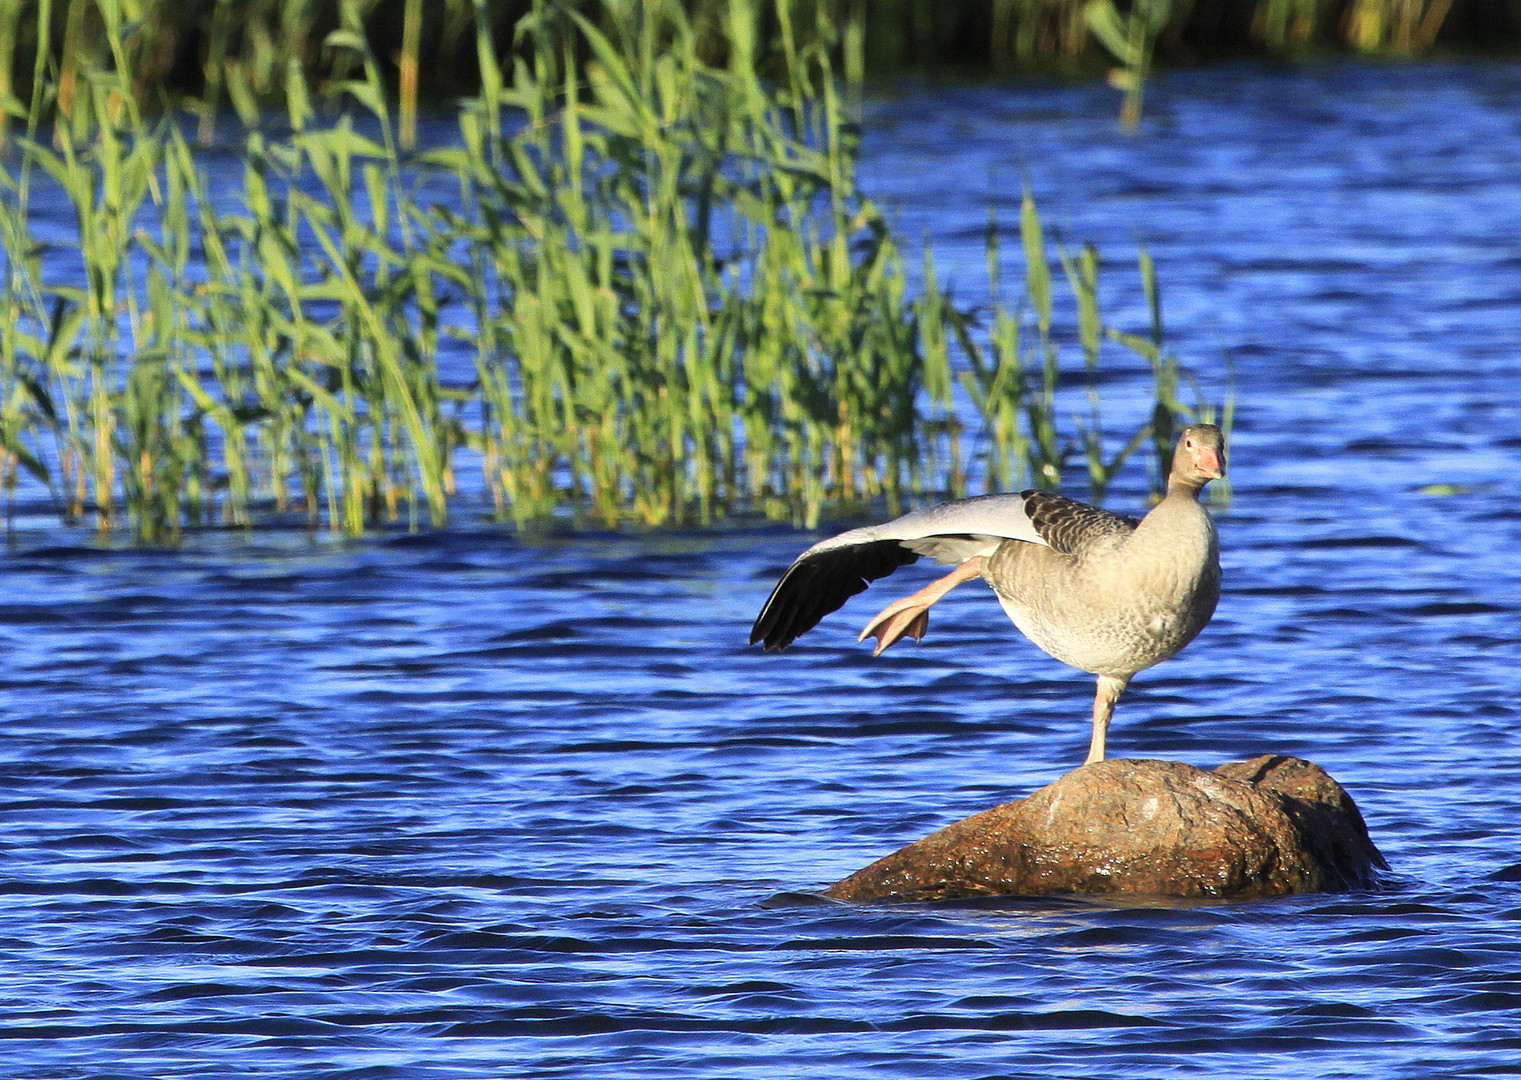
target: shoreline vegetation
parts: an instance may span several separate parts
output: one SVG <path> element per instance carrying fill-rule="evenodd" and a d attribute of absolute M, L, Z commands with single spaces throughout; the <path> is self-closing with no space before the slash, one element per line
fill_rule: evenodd
<path fill-rule="evenodd" d="M 260 84 L 242 64 L 261 23 L 244 9 L 296 18 L 307 6 L 216 3 L 201 101 L 168 97 L 152 0 L 38 3 L 28 64 L 17 60 L 24 33 L 0 42 L 11 124 L 0 160 L 0 500 L 45 490 L 63 520 L 171 544 L 185 528 L 298 518 L 346 536 L 389 524 L 441 527 L 459 501 L 456 468 L 479 467 L 491 516 L 524 526 L 560 514 L 605 525 L 682 526 L 749 512 L 810 526 L 828 512 L 1027 485 L 1055 488 L 1064 464 L 1081 469 L 1096 501 L 1127 458 L 1149 446 L 1161 476 L 1179 419 L 1223 420 L 1167 348 L 1155 271 L 1144 250 L 1135 263 L 1150 322 L 1137 333 L 1102 317 L 1098 252 L 1049 244 L 1027 192 L 1016 228 L 989 219 L 987 301 L 964 306 L 939 284 L 932 251 L 910 260 L 856 179 L 855 93 L 864 28 L 814 7 L 736 0 L 695 16 L 672 0 L 602 6 L 532 3 L 506 36 L 494 5 L 446 5 L 473 51 L 479 87 L 458 104 L 450 139 L 416 153 L 405 148 L 408 110 L 393 103 L 420 74 L 377 55 L 364 18 L 384 6 L 343 2 L 321 44 L 323 72 L 276 50 Z M 1115 350 L 1151 372 L 1152 408 L 1139 426 L 1106 433 L 1100 413 L 1100 375 Z M 1009 300 L 999 274 L 1006 231 L 1025 255 L 1022 290 Z M 410 0 L 400 6 L 404 41 L 439 34 Z M 64 243 L 34 210 L 69 208 L 77 238 Z M 237 114 L 237 136 L 206 151 L 223 101 Z"/>
<path fill-rule="evenodd" d="M 737 49 L 766 79 L 782 78 L 800 53 L 824 47 L 847 82 L 940 71 L 997 76 L 1030 72 L 1086 77 L 1105 74 L 1126 93 L 1126 111 L 1137 110 L 1150 66 L 1239 57 L 1297 58 L 1335 54 L 1401 59 L 1447 51 L 1521 54 L 1521 8 L 1509 0 L 680 0 L 696 56 L 710 67 L 726 68 Z M 100 68 L 129 70 L 124 88 L 146 109 L 173 99 L 196 112 L 201 141 L 209 141 L 219 109 L 288 108 L 293 69 L 322 93 L 346 83 L 358 62 L 351 49 L 333 47 L 332 33 L 357 34 L 383 69 L 397 109 L 398 139 L 405 150 L 413 147 L 420 107 L 482 93 L 482 72 L 510 55 L 530 56 L 520 28 L 546 6 L 541 0 L 144 0 L 0 0 L 0 140 L 25 114 L 41 83 L 52 83 L 51 108 L 68 117 L 87 106 L 85 86 Z M 612 39 L 641 11 L 656 17 L 668 0 L 557 0 L 554 9 L 579 12 Z M 751 40 L 740 51 L 731 34 L 737 12 L 752 24 Z"/>

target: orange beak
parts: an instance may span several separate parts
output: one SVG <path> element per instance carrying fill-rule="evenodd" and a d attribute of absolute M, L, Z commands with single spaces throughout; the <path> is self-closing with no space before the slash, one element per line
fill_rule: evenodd
<path fill-rule="evenodd" d="M 1199 472 L 1203 475 L 1212 479 L 1219 479 L 1224 476 L 1223 463 L 1215 450 L 1207 448 L 1200 448 L 1198 452 L 1196 462 Z"/>

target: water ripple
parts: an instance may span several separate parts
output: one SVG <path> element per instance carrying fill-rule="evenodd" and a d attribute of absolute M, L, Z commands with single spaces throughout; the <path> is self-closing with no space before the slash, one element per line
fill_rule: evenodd
<path fill-rule="evenodd" d="M 58 534 L 14 534 L 4 556 L 0 749 L 0 1028 L 7 1074 L 35 1078 L 619 1078 L 1240 1076 L 1398 1078 L 1521 1073 L 1521 874 L 1512 834 L 1521 814 L 1516 542 L 1521 491 L 1512 300 L 1521 294 L 1520 67 L 1477 64 L 1201 70 L 1158 80 L 1144 138 L 1117 136 L 1106 88 L 1040 85 L 914 88 L 868 106 L 866 180 L 909 235 L 934 235 L 941 272 L 977 279 L 988 203 L 1012 220 L 1027 172 L 1055 231 L 1121 259 L 1139 234 L 1155 254 L 1178 349 L 1201 367 L 1228 348 L 1241 400 L 1231 457 L 1237 501 L 1220 518 L 1227 584 L 1218 617 L 1193 648 L 1135 682 L 1111 731 L 1114 753 L 1215 763 L 1273 750 L 1316 759 L 1351 789 L 1395 871 L 1389 892 L 1234 904 L 1067 897 L 861 907 L 824 900 L 817 889 L 934 828 L 1047 783 L 1082 758 L 1091 683 L 1018 640 L 984 592 L 948 597 L 927 640 L 874 661 L 854 641 L 865 597 L 780 657 L 743 648 L 749 622 L 773 580 L 809 538 L 775 527 L 657 536 L 551 536 L 531 543 L 483 526 L 341 544 L 288 533 L 198 536 L 177 552 L 118 550 Z M 1105 305 L 1120 325 L 1146 325 L 1145 298 L 1118 272 Z M 1137 372 L 1108 385 L 1126 424 L 1149 408 Z M 914 568 L 872 590 L 893 596 L 929 575 Z M 1140 506 L 1140 476 L 1126 476 L 1113 501 Z"/>

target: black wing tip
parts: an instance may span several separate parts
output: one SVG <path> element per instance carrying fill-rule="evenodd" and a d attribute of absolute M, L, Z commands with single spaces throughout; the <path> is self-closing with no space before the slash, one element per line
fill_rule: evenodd
<path fill-rule="evenodd" d="M 752 636 L 747 645 L 751 647 L 760 644 L 764 653 L 779 653 L 783 651 L 791 644 L 793 639 L 769 638 L 757 636 Z"/>
<path fill-rule="evenodd" d="M 757 628 L 751 631 L 748 641 L 748 646 L 762 645 L 763 651 L 768 652 L 780 651 L 786 648 L 790 641 L 782 641 L 775 635 Z"/>
<path fill-rule="evenodd" d="M 766 652 L 781 652 L 856 595 L 866 590 L 871 581 L 890 574 L 899 567 L 916 561 L 920 555 L 904 547 L 896 540 L 880 540 L 847 548 L 829 549 L 798 560 L 782 576 L 752 628 L 749 639 L 751 645 L 761 643 Z"/>
<path fill-rule="evenodd" d="M 761 643 L 764 653 L 780 652 L 786 649 L 799 635 L 791 630 L 772 608 L 768 607 L 757 620 L 750 633 L 748 643 L 750 647 Z M 767 615 L 773 616 L 768 620 Z"/>

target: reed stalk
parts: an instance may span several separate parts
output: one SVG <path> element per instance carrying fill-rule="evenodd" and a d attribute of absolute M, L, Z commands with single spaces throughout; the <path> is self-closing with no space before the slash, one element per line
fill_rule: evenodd
<path fill-rule="evenodd" d="M 892 76 L 906 69 L 982 67 L 998 73 L 1030 68 L 1100 75 L 1107 68 L 1123 94 L 1122 121 L 1135 125 L 1154 58 L 1268 54 L 1287 56 L 1335 50 L 1361 55 L 1406 57 L 1442 48 L 1513 49 L 1521 42 L 1521 23 L 1496 15 L 1492 0 L 1050 0 L 685 0 L 682 13 L 691 31 L 691 47 L 704 62 L 757 71 L 787 82 L 799 77 L 809 52 L 825 47 L 853 89 L 869 76 Z M 129 93 L 145 107 L 183 99 L 198 118 L 198 138 L 209 142 L 220 107 L 229 102 L 245 121 L 264 107 L 284 107 L 292 65 L 316 86 L 349 79 L 356 57 L 352 51 L 327 49 L 328 33 L 337 26 L 359 35 L 382 66 L 389 96 L 397 103 L 399 145 L 414 148 L 420 109 L 428 103 L 491 93 L 486 83 L 501 76 L 497 58 L 527 59 L 517 28 L 545 13 L 535 0 L 220 0 L 178 4 L 156 0 L 0 0 L 0 106 L 0 134 L 29 107 L 22 88 L 42 77 L 53 83 L 49 119 L 72 123 L 81 74 L 100 63 L 110 12 L 132 32 L 133 76 Z M 641 10 L 658 23 L 664 4 L 655 0 L 560 0 L 551 18 L 574 13 L 607 34 Z M 479 35 L 486 36 L 489 54 L 483 62 Z"/>
<path fill-rule="evenodd" d="M 242 121 L 236 166 L 214 165 L 173 116 L 142 108 L 134 91 L 153 55 L 127 5 L 104 2 L 87 13 L 102 28 L 101 48 L 76 55 L 67 97 L 39 32 L 39 75 L 12 158 L 0 159 L 0 229 L 7 308 L 0 329 L 0 497 L 43 485 L 64 518 L 169 544 L 187 528 L 295 517 L 337 533 L 445 524 L 459 505 L 462 454 L 480 466 L 485 513 L 523 526 L 559 514 L 612 526 L 698 525 L 748 511 L 812 526 L 823 514 L 1026 484 L 1053 488 L 1079 462 L 1095 499 L 1148 437 L 1162 467 L 1174 418 L 1197 414 L 1178 399 L 1187 377 L 1165 345 L 1154 267 L 1143 252 L 1138 265 L 1152 325 L 1138 336 L 1102 320 L 1097 253 L 1052 251 L 1030 196 L 1020 208 L 1021 296 L 1006 301 L 1000 285 L 1001 228 L 989 222 L 989 302 L 967 307 L 942 287 L 928 249 L 915 289 L 889 224 L 855 182 L 859 132 L 837 66 L 863 40 L 863 6 L 842 29 L 818 5 L 779 5 L 776 48 L 764 46 L 754 6 L 733 0 L 715 25 L 672 0 L 603 7 L 595 20 L 571 5 L 540 0 L 527 10 L 506 52 L 486 0 L 470 7 L 481 92 L 458 108 L 453 138 L 410 156 L 416 102 L 397 113 L 389 73 L 365 32 L 371 6 L 349 1 L 323 42 L 330 75 L 319 88 L 284 46 L 259 44 L 256 64 L 232 47 L 209 59 Z M 1153 410 L 1114 436 L 1102 427 L 1098 378 L 1110 346 L 1142 354 L 1152 369 Z M 1069 424 L 1063 371 L 1074 335 L 1058 325 L 1060 288 L 1072 292 L 1086 386 L 1086 415 Z M 79 246 L 60 251 L 37 239 L 31 208 L 42 196 L 72 206 Z M 286 114 L 279 126 L 258 105 L 278 85 Z M 196 141 L 217 133 L 215 111 L 197 113 Z M 64 33 L 84 34 L 80 2 L 70 0 Z M 428 36 L 412 23 L 402 51 L 414 56 Z M 51 109 L 54 143 L 37 137 Z"/>

